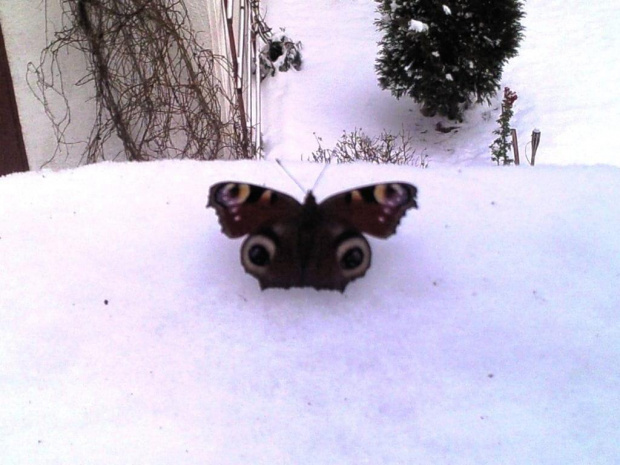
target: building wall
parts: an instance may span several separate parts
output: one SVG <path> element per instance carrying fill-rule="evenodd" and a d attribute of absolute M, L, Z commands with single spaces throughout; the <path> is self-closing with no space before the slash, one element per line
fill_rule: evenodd
<path fill-rule="evenodd" d="M 81 161 L 80 157 L 83 152 L 79 145 L 69 149 L 67 153 L 60 154 L 50 161 L 57 145 L 57 140 L 51 123 L 42 104 L 28 86 L 27 73 L 29 63 L 39 64 L 41 52 L 54 38 L 54 33 L 62 28 L 63 20 L 60 0 L 0 0 L 0 21 L 4 30 L 5 42 L 9 59 L 24 137 L 25 144 L 31 169 L 39 169 L 44 166 L 57 169 L 77 166 Z M 185 0 L 191 19 L 194 30 L 198 32 L 199 39 L 205 48 L 211 48 L 216 54 L 227 54 L 220 0 Z M 88 99 L 94 95 L 93 85 L 71 86 L 65 88 L 72 112 L 71 117 L 70 139 L 85 140 L 92 127 L 95 106 L 88 105 Z M 62 54 L 66 82 L 75 83 L 84 75 L 85 59 L 81 53 Z M 48 110 L 62 116 L 64 105 L 60 98 L 49 102 Z M 119 141 L 112 141 L 107 155 L 110 159 L 123 148 Z"/>
<path fill-rule="evenodd" d="M 28 162 L 23 141 L 21 126 L 18 113 L 8 59 L 6 52 L 1 24 L 0 25 L 0 176 L 16 172 L 29 170 Z"/>

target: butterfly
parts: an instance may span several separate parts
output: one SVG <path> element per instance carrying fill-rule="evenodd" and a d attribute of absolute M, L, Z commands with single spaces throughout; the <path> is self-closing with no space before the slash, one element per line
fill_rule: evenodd
<path fill-rule="evenodd" d="M 383 183 L 365 186 L 335 194 L 318 204 L 312 191 L 308 191 L 303 204 L 287 194 L 256 185 L 230 181 L 211 185 L 207 207 L 215 208 L 223 233 L 232 239 L 248 235 L 241 247 L 241 262 L 246 272 L 258 279 L 261 289 L 272 288 L 308 287 L 344 291 L 348 283 L 363 276 L 371 265 L 371 248 L 363 233 L 380 238 L 386 238 L 395 233 L 400 220 L 409 208 L 417 208 L 417 188 L 411 184 L 400 182 Z"/>

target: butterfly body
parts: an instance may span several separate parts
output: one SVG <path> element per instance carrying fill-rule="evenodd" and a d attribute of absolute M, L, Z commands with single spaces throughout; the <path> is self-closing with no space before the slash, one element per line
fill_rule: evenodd
<path fill-rule="evenodd" d="M 349 282 L 364 275 L 371 263 L 371 248 L 361 232 L 384 238 L 394 233 L 400 219 L 409 207 L 417 207 L 415 186 L 404 183 L 380 184 L 362 187 L 335 195 L 318 204 L 312 192 L 308 192 L 303 205 L 288 195 L 260 186 L 234 182 L 224 182 L 211 186 L 208 206 L 215 208 L 224 234 L 232 238 L 248 235 L 241 248 L 241 262 L 245 270 L 257 278 L 262 289 L 273 287 L 310 287 L 343 291 Z"/>

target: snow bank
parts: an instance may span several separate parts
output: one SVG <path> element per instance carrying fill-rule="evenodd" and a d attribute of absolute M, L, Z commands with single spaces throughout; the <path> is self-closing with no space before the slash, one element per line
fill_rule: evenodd
<path fill-rule="evenodd" d="M 298 195 L 297 187 L 273 163 L 238 163 L 163 162 L 146 164 L 106 164 L 57 173 L 29 173 L 0 178 L 0 400 L 0 448 L 5 464 L 83 463 L 96 464 L 155 464 L 392 463 L 613 464 L 620 456 L 620 375 L 616 369 L 620 362 L 620 237 L 616 231 L 620 220 L 620 170 L 613 167 L 430 169 L 357 165 L 329 167 L 315 194 L 320 199 L 340 189 L 394 178 L 415 183 L 420 191 L 420 210 L 410 212 L 389 241 L 372 240 L 373 265 L 366 277 L 350 285 L 345 294 L 308 289 L 259 291 L 257 282 L 242 270 L 238 257 L 240 243 L 222 236 L 213 211 L 204 209 L 209 185 L 228 178 L 261 183 Z M 320 166 L 290 163 L 289 169 L 310 187 Z"/>

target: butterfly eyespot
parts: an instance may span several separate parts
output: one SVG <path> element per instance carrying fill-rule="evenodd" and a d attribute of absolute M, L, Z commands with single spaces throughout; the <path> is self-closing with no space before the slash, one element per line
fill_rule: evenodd
<path fill-rule="evenodd" d="M 229 207 L 243 204 L 248 198 L 250 194 L 250 186 L 246 184 L 234 183 L 228 183 L 221 187 L 216 194 L 216 199 L 219 203 Z"/>
<path fill-rule="evenodd" d="M 340 261 L 340 264 L 343 269 L 348 270 L 354 269 L 360 266 L 363 262 L 364 258 L 364 254 L 361 248 L 357 247 L 354 247 L 347 250 L 344 254 Z"/>
<path fill-rule="evenodd" d="M 391 183 L 389 184 L 380 184 L 375 187 L 374 194 L 375 199 L 378 203 L 389 207 L 401 205 L 407 202 L 408 194 L 406 188 L 399 184 L 395 183 Z"/>
<path fill-rule="evenodd" d="M 270 259 L 269 251 L 262 245 L 256 244 L 251 247 L 248 251 L 248 257 L 251 263 L 256 266 L 263 267 L 269 265 L 271 260 Z"/>
<path fill-rule="evenodd" d="M 272 262 L 274 256 L 276 251 L 276 245 L 272 239 L 263 235 L 256 235 L 248 237 L 241 248 L 241 260 L 244 267 L 247 271 L 253 274 L 260 274 L 264 273 Z"/>
<path fill-rule="evenodd" d="M 368 243 L 362 236 L 355 236 L 344 240 L 337 246 L 337 260 L 342 272 L 343 276 L 350 279 L 361 276 L 366 272 L 370 265 L 370 248 Z"/>

